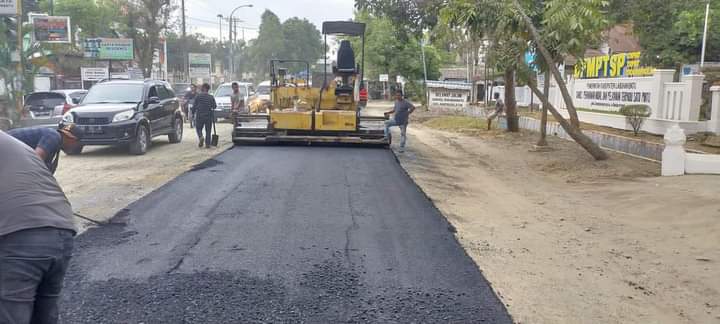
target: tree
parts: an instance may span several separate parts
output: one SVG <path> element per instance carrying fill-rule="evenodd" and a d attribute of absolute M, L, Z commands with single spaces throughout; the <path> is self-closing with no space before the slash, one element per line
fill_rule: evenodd
<path fill-rule="evenodd" d="M 699 61 L 702 44 L 706 0 L 667 1 L 663 0 L 612 0 L 611 5 L 623 9 L 627 14 L 616 17 L 618 22 L 627 21 L 632 22 L 635 33 L 638 37 L 643 50 L 643 63 L 650 66 L 678 69 L 685 63 L 695 63 Z M 716 1 L 712 0 L 711 4 L 706 55 L 706 60 L 713 61 L 720 60 L 720 18 L 720 7 Z"/>
<path fill-rule="evenodd" d="M 285 40 L 281 23 L 278 17 L 271 10 L 267 10 L 262 14 L 258 37 L 250 50 L 253 64 L 255 65 L 255 71 L 258 76 L 264 76 L 269 74 L 269 61 L 272 59 L 279 59 L 286 58 L 286 53 Z"/>
<path fill-rule="evenodd" d="M 596 19 L 590 22 L 591 25 L 602 25 L 598 18 L 593 16 L 594 7 L 605 4 L 603 0 L 579 0 L 575 7 L 567 2 L 574 0 L 553 0 L 546 6 L 547 10 L 552 12 L 545 19 L 548 26 L 556 25 L 555 29 L 550 28 L 549 35 L 554 35 L 559 42 L 567 41 L 568 46 L 566 50 L 576 47 L 583 47 L 583 37 L 575 38 L 586 28 L 578 17 Z M 609 157 L 598 145 L 580 131 L 579 122 L 572 98 L 568 91 L 563 77 L 555 64 L 547 64 L 560 90 L 571 118 L 571 123 L 567 123 L 565 120 L 549 102 L 547 96 L 539 91 L 535 82 L 529 77 L 529 85 L 533 91 L 548 107 L 557 120 L 570 136 L 597 160 L 604 160 Z M 554 62 L 554 57 L 545 45 L 539 31 L 518 0 L 513 0 L 512 5 L 515 13 L 529 31 L 530 37 L 546 62 Z M 568 19 L 565 25 L 561 25 L 561 20 Z M 553 15 L 552 11 L 553 7 L 558 9 Z"/>
<path fill-rule="evenodd" d="M 98 0 L 94 1 L 80 0 L 65 0 L 61 1 L 54 1 L 54 14 L 58 16 L 70 16 L 74 31 L 80 30 L 80 35 L 88 37 L 115 37 L 114 28 L 116 24 L 120 22 L 120 13 L 116 4 L 110 0 Z M 44 0 L 40 7 L 44 10 L 48 12 L 50 7 L 49 0 Z"/>
<path fill-rule="evenodd" d="M 125 21 L 128 36 L 133 39 L 138 61 L 141 69 L 145 77 L 150 77 L 152 69 L 153 59 L 153 55 L 159 44 L 160 33 L 167 28 L 170 14 L 174 8 L 173 7 L 170 0 L 123 0 L 122 4 L 123 8 L 126 12 Z"/>
<path fill-rule="evenodd" d="M 283 59 L 290 59 L 306 61 L 313 64 L 322 57 L 323 51 L 323 46 L 320 32 L 315 25 L 306 19 L 301 19 L 294 17 L 288 19 L 282 23 L 282 32 L 284 39 L 284 45 L 287 51 Z M 293 66 L 291 72 L 297 72 L 305 68 L 300 66 Z"/>

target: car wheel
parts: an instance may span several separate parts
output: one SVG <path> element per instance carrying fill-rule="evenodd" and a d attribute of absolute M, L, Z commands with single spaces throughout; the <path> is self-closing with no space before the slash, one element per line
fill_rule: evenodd
<path fill-rule="evenodd" d="M 130 144 L 129 149 L 130 153 L 136 155 L 141 155 L 145 154 L 150 143 L 150 139 L 149 132 L 146 126 L 140 125 L 137 130 L 137 133 L 134 139 Z"/>
<path fill-rule="evenodd" d="M 63 151 L 67 154 L 65 155 L 80 155 L 84 147 L 85 146 L 80 145 L 71 149 L 65 150 Z"/>
<path fill-rule="evenodd" d="M 175 118 L 174 126 L 173 131 L 172 133 L 168 135 L 169 141 L 171 143 L 179 143 L 182 141 L 183 131 L 183 123 L 182 118 Z"/>

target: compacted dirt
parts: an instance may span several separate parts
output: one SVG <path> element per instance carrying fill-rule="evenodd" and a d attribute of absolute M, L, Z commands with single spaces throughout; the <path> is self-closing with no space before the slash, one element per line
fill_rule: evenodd
<path fill-rule="evenodd" d="M 525 323 L 720 323 L 720 177 L 712 176 L 658 177 L 660 164 L 616 154 L 608 161 L 595 161 L 574 143 L 550 137 L 551 152 L 531 152 L 538 135 L 529 133 L 510 134 L 499 131 L 484 132 L 475 124 L 470 136 L 421 126 L 421 122 L 435 117 L 419 118 L 409 128 L 408 150 L 397 154 L 401 164 L 457 230 L 457 237 L 498 293 L 516 322 Z"/>

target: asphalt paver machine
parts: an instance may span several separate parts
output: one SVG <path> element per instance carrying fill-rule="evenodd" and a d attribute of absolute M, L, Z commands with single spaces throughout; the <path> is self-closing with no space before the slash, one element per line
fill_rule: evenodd
<path fill-rule="evenodd" d="M 363 76 L 365 24 L 346 21 L 323 22 L 322 31 L 324 38 L 325 53 L 327 53 L 327 35 L 339 36 L 340 40 L 336 61 L 332 68 L 332 73 L 328 73 L 327 55 L 324 60 L 322 84 L 310 85 L 310 66 L 308 62 L 292 60 L 270 60 L 271 82 L 271 102 L 267 112 L 238 114 L 234 121 L 233 140 L 236 144 L 251 143 L 292 142 L 317 143 L 349 143 L 383 145 L 389 144 L 383 133 L 383 123 L 386 117 L 361 116 L 358 106 L 358 98 L 359 84 Z M 289 77 L 287 65 L 302 64 L 306 69 L 305 75 L 308 80 L 299 80 Z M 363 63 L 356 64 L 355 53 L 348 37 L 360 37 Z"/>

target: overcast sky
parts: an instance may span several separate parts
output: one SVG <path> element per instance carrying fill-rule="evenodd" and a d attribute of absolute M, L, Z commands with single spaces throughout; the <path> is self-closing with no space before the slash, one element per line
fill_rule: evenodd
<path fill-rule="evenodd" d="M 253 8 L 241 8 L 236 11 L 235 17 L 244 20 L 239 26 L 249 27 L 245 31 L 246 40 L 257 37 L 257 30 L 261 21 L 261 16 L 265 9 L 271 10 L 283 21 L 292 17 L 306 18 L 313 23 L 321 30 L 322 21 L 339 20 L 347 20 L 353 18 L 353 10 L 354 0 L 227 0 L 185 0 L 186 12 L 186 23 L 188 27 L 188 33 L 201 33 L 209 37 L 218 38 L 219 30 L 217 14 L 221 14 L 226 17 L 238 6 L 246 4 L 253 4 Z M 227 41 L 228 33 L 227 21 L 223 21 L 222 37 Z M 238 29 L 238 39 L 242 34 Z"/>

